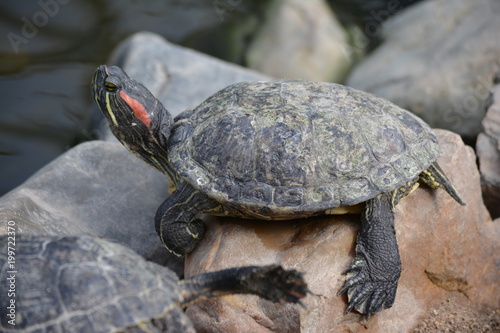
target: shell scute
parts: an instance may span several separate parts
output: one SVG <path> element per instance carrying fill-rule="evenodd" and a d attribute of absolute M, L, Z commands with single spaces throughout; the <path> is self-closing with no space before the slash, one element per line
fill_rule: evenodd
<path fill-rule="evenodd" d="M 273 200 L 273 187 L 263 183 L 257 183 L 253 184 L 242 184 L 241 189 L 240 195 L 238 199 L 244 201 L 248 201 L 260 205 L 270 205 Z"/>
<path fill-rule="evenodd" d="M 279 186 L 275 188 L 274 195 L 274 203 L 279 207 L 299 207 L 304 204 L 303 200 L 304 196 L 304 188 L 296 186 Z"/>

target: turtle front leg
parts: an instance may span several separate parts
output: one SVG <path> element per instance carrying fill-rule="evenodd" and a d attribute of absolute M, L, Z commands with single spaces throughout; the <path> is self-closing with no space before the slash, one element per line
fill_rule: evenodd
<path fill-rule="evenodd" d="M 202 220 L 195 218 L 197 214 L 212 211 L 221 205 L 194 188 L 185 181 L 177 185 L 177 190 L 165 200 L 159 208 L 155 216 L 155 228 L 163 243 L 168 250 L 178 256 L 181 256 L 191 252 L 202 238 L 204 234 L 204 224 Z"/>
<path fill-rule="evenodd" d="M 366 202 L 366 206 L 361 218 L 361 229 L 357 238 L 356 255 L 351 265 L 343 274 L 349 274 L 344 286 L 339 292 L 339 295 L 347 291 L 349 303 L 346 314 L 354 309 L 367 316 L 377 313 L 384 308 L 390 308 L 395 300 L 397 285 L 401 271 L 401 265 L 398 247 L 395 234 L 394 221 L 394 206 L 400 198 L 399 189 L 391 192 L 383 193 Z M 412 188 L 409 183 L 408 189 Z"/>

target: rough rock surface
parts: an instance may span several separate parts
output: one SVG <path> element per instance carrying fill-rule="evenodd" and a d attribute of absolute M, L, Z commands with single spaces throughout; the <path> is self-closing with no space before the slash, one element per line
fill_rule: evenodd
<path fill-rule="evenodd" d="M 82 143 L 61 156 L 40 170 L 19 187 L 0 198 L 0 223 L 5 226 L 10 221 L 14 221 L 17 234 L 67 235 L 90 235 L 113 239 L 131 248 L 147 259 L 163 264 L 170 263 L 176 265 L 178 273 L 181 261 L 169 253 L 163 246 L 154 229 L 153 220 L 157 208 L 168 194 L 166 177 L 153 169 L 128 152 L 121 144 L 101 141 Z M 0 234 L 6 234 L 7 228 L 1 227 Z"/>
<path fill-rule="evenodd" d="M 273 0 L 267 10 L 266 17 L 264 23 L 249 46 L 246 57 L 249 67 L 278 78 L 286 77 L 316 81 L 326 81 L 341 82 L 350 67 L 350 56 L 352 52 L 348 43 L 348 35 L 324 0 L 303 1 L 299 0 Z"/>
<path fill-rule="evenodd" d="M 491 100 L 492 104 L 489 107 L 486 115 L 482 122 L 484 132 L 479 134 L 476 145 L 476 150 L 479 161 L 483 194 L 485 204 L 489 210 L 493 218 L 500 217 L 500 208 L 499 204 L 500 200 L 500 84 L 497 84 L 492 90 Z"/>
<path fill-rule="evenodd" d="M 417 326 L 413 333 L 459 332 L 464 333 L 500 332 L 500 309 L 483 306 L 477 307 L 468 299 L 463 295 L 457 294 L 447 298 L 434 307 L 428 312 L 428 316 Z"/>
<path fill-rule="evenodd" d="M 495 70 L 500 64 L 500 19 L 500 2 L 493 0 L 459 0 L 453 1 L 437 0 L 418 3 L 386 22 L 382 31 L 382 44 L 350 73 L 347 84 L 359 89 L 370 92 L 390 100 L 400 106 L 417 114 L 433 127 L 448 129 L 471 138 L 476 136 L 481 130 L 481 121 L 484 117 L 485 107 Z"/>
<path fill-rule="evenodd" d="M 440 301 L 455 294 L 465 294 L 471 301 L 471 306 L 482 305 L 500 307 L 499 270 L 498 266 L 500 226 L 492 222 L 482 202 L 479 178 L 472 149 L 464 145 L 459 136 L 446 131 L 436 130 L 443 154 L 438 161 L 467 204 L 463 208 L 443 191 L 435 191 L 422 186 L 397 206 L 395 222 L 403 269 L 394 307 L 373 316 L 367 324 L 356 312 L 343 315 L 347 305 L 345 296 L 336 295 L 346 279 L 340 274 L 350 263 L 353 257 L 356 232 L 359 226 L 359 215 L 312 218 L 305 220 L 274 222 L 247 221 L 230 218 L 212 219 L 207 235 L 193 253 L 187 257 L 185 272 L 187 276 L 236 265 L 279 262 L 288 268 L 294 268 L 306 272 L 306 279 L 312 292 L 305 300 L 306 309 L 294 306 L 279 307 L 253 297 L 234 296 L 212 299 L 188 308 L 187 313 L 201 332 L 237 332 L 243 328 L 247 331 L 261 332 L 407 332 L 412 330 L 429 314 L 429 309 Z"/>

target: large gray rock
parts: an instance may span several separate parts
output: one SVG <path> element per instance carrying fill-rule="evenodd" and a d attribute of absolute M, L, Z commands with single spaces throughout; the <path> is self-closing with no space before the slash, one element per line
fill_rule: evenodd
<path fill-rule="evenodd" d="M 17 232 L 21 234 L 66 235 L 90 235 L 113 239 L 133 249 L 147 259 L 164 264 L 172 262 L 177 265 L 177 271 L 180 272 L 180 261 L 172 256 L 163 246 L 154 229 L 153 219 L 157 208 L 168 194 L 166 177 L 136 158 L 118 143 L 95 141 L 78 145 L 40 170 L 19 187 L 0 198 L 0 220 L 3 225 L 14 225 Z M 0 234 L 6 234 L 7 228 L 1 227 Z"/>
<path fill-rule="evenodd" d="M 496 67 L 500 66 L 500 2 L 496 0 L 437 0 L 422 2 L 413 6 L 386 22 L 382 31 L 383 43 L 350 73 L 347 84 L 362 90 L 368 91 L 392 101 L 402 107 L 418 114 L 433 127 L 446 128 L 468 137 L 475 137 L 481 130 L 481 124 L 485 111 L 485 103 L 488 97 Z"/>
<path fill-rule="evenodd" d="M 485 203 L 489 210 L 493 218 L 500 217 L 500 208 L 499 204 L 500 200 L 500 84 L 498 84 L 492 89 L 491 100 L 491 104 L 482 123 L 484 131 L 479 134 L 476 144 L 476 149 L 479 161 L 480 170 L 481 174 L 482 192 Z"/>
<path fill-rule="evenodd" d="M 347 304 L 347 296 L 336 296 L 346 280 L 341 272 L 349 266 L 354 256 L 355 239 L 359 225 L 359 216 L 353 215 L 321 217 L 290 221 L 256 221 L 231 218 L 214 218 L 206 235 L 194 252 L 187 257 L 185 272 L 186 276 L 237 265 L 278 263 L 306 272 L 305 278 L 313 294 L 303 300 L 306 309 L 272 306 L 253 297 L 235 295 L 206 301 L 188 308 L 187 313 L 201 332 L 412 332 L 419 322 L 426 318 L 433 306 L 455 294 L 461 294 L 468 308 L 500 307 L 499 291 L 500 275 L 497 259 L 500 254 L 500 224 L 492 222 L 482 202 L 478 173 L 473 150 L 464 144 L 458 135 L 447 131 L 436 131 L 442 153 L 438 161 L 466 203 L 466 207 L 458 205 L 446 192 L 422 186 L 396 206 L 395 225 L 403 269 L 393 307 L 373 316 L 367 323 L 355 312 L 344 315 Z"/>
<path fill-rule="evenodd" d="M 316 81 L 326 81 L 341 82 L 350 68 L 352 51 L 348 41 L 349 37 L 347 33 L 337 20 L 327 3 L 323 0 L 311 0 L 307 1 L 295 0 L 273 0 L 267 9 L 265 21 L 249 46 L 246 58 L 249 67 L 278 78 L 286 77 Z"/>

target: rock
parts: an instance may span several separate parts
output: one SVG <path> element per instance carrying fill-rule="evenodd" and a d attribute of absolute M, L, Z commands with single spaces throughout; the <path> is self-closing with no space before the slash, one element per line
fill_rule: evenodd
<path fill-rule="evenodd" d="M 482 192 L 485 204 L 488 208 L 493 218 L 500 217 L 500 207 L 498 204 L 500 201 L 500 83 L 493 87 L 491 98 L 492 102 L 488 109 L 485 117 L 482 122 L 484 132 L 479 134 L 476 144 L 476 149 L 479 161 L 481 177 Z"/>
<path fill-rule="evenodd" d="M 286 77 L 316 81 L 328 81 L 341 82 L 350 67 L 350 55 L 352 51 L 349 46 L 347 33 L 339 23 L 326 2 L 322 0 L 307 1 L 293 0 L 273 0 L 267 10 L 265 21 L 249 46 L 246 58 L 249 67 L 278 78 Z"/>
<path fill-rule="evenodd" d="M 385 23 L 382 32 L 383 43 L 370 55 L 353 69 L 347 80 L 347 84 L 356 88 L 367 91 L 388 99 L 400 106 L 417 114 L 433 127 L 449 129 L 469 138 L 474 138 L 481 130 L 481 121 L 484 116 L 485 106 L 491 86 L 495 67 L 500 66 L 500 21 L 497 17 L 500 13 L 500 2 L 493 0 L 459 0 L 455 1 L 438 0 L 421 2 L 412 6 Z"/>
<path fill-rule="evenodd" d="M 489 307 L 477 307 L 468 299 L 463 295 L 459 294 L 455 294 L 441 302 L 430 310 L 427 318 L 418 325 L 413 333 L 457 332 L 464 333 L 491 332 L 496 332 L 500 330 L 500 310 Z"/>
<path fill-rule="evenodd" d="M 244 81 L 268 80 L 268 76 L 217 59 L 183 47 L 172 44 L 157 34 L 146 32 L 142 32 L 133 35 L 124 41 L 116 48 L 111 57 L 109 63 L 120 66 L 132 77 L 146 86 L 164 105 L 174 117 L 183 111 L 198 105 L 215 92 L 233 83 Z"/>
<path fill-rule="evenodd" d="M 476 143 L 476 149 L 479 161 L 481 176 L 482 195 L 483 195 L 484 202 L 490 213 L 493 219 L 494 218 L 500 217 L 500 208 L 499 204 L 500 200 L 500 152 L 497 147 L 497 141 L 493 139 L 484 133 L 480 133 Z"/>
<path fill-rule="evenodd" d="M 433 305 L 451 295 L 461 293 L 468 297 L 474 306 L 482 305 L 499 307 L 499 271 L 494 262 L 500 254 L 499 244 L 500 226 L 492 222 L 481 200 L 479 181 L 473 150 L 463 144 L 459 136 L 446 131 L 436 130 L 443 154 L 438 161 L 466 203 L 465 208 L 459 205 L 443 191 L 431 190 L 423 185 L 396 207 L 396 228 L 403 269 L 394 306 L 372 317 L 365 328 L 360 315 L 354 312 L 343 315 L 347 305 L 346 295 L 336 296 L 346 278 L 340 274 L 353 260 L 356 232 L 359 226 L 359 216 L 352 215 L 312 218 L 305 220 L 274 222 L 240 220 L 233 218 L 213 218 L 204 239 L 191 255 L 186 258 L 185 275 L 189 276 L 234 265 L 280 263 L 287 268 L 293 268 L 306 272 L 305 278 L 313 294 L 304 299 L 305 309 L 290 306 L 279 308 L 253 297 L 235 296 L 212 299 L 188 308 L 187 312 L 197 329 L 207 332 L 236 332 L 240 331 L 265 332 L 410 332 L 426 316 Z"/>
<path fill-rule="evenodd" d="M 172 255 L 164 248 L 155 231 L 153 221 L 156 210 L 168 194 L 166 177 L 132 155 L 121 144 L 99 141 L 81 144 L 70 150 L 40 170 L 19 187 L 0 198 L 0 220 L 2 225 L 6 225 L 12 220 L 18 234 L 59 235 L 90 235 L 116 240 L 137 252 L 147 259 L 162 264 L 167 264 L 180 273 L 182 261 Z M 8 228 L 0 228 L 0 234 L 5 234 Z"/>

